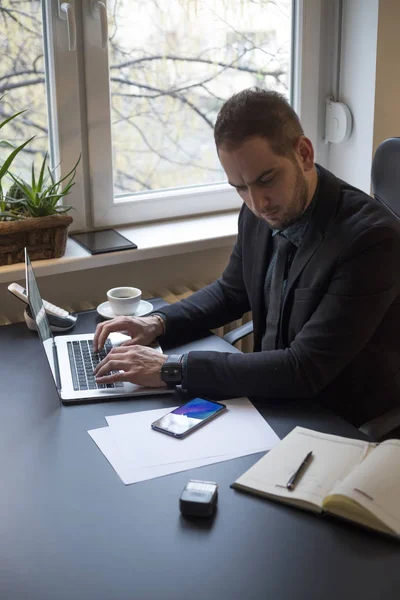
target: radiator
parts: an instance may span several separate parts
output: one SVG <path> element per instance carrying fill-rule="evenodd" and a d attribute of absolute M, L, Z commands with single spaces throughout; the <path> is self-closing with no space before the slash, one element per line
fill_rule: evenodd
<path fill-rule="evenodd" d="M 194 292 L 204 287 L 207 283 L 201 282 L 192 284 L 176 286 L 172 289 L 165 289 L 151 290 L 147 292 L 143 292 L 143 298 L 160 297 L 169 303 L 173 303 L 188 297 Z M 230 331 L 251 320 L 251 313 L 246 313 L 242 318 L 213 331 L 213 332 L 221 337 Z M 80 300 L 72 305 L 63 305 L 63 307 L 70 312 L 94 309 L 100 303 L 89 300 Z M 23 306 L 21 302 L 21 310 L 16 316 L 12 317 L 5 315 L 0 315 L 0 326 L 23 321 Z M 253 335 L 251 334 L 237 343 L 236 347 L 244 352 L 251 352 L 253 345 Z"/>

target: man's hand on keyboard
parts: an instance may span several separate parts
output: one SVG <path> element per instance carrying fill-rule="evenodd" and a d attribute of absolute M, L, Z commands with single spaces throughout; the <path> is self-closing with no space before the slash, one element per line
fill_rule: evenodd
<path fill-rule="evenodd" d="M 93 341 L 93 348 L 95 352 L 99 351 L 104 345 L 107 338 L 111 332 L 125 332 L 133 338 L 121 344 L 121 347 L 136 345 L 146 345 L 150 344 L 163 333 L 163 327 L 159 317 L 149 315 L 148 317 L 131 317 L 125 316 L 117 317 L 113 319 L 99 324 L 96 329 Z"/>
<path fill-rule="evenodd" d="M 160 370 L 162 365 L 166 361 L 167 356 L 150 347 L 138 345 L 114 347 L 99 364 L 94 371 L 96 378 L 96 383 L 100 384 L 104 384 L 120 382 L 128 382 L 147 387 L 166 387 L 160 376 Z M 116 373 L 110 374 L 111 371 L 119 371 Z"/>

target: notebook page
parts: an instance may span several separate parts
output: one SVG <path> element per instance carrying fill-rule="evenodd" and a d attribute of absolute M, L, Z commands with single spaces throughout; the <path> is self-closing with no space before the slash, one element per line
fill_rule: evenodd
<path fill-rule="evenodd" d="M 394 532 L 400 535 L 400 440 L 387 440 L 379 445 L 362 463 L 337 486 L 332 489 L 332 495 L 345 495 L 353 500 L 375 516 Z"/>
<path fill-rule="evenodd" d="M 243 486 L 249 491 L 253 490 L 259 493 L 296 504 L 311 503 L 316 510 L 321 509 L 323 499 L 338 482 L 345 478 L 350 471 L 363 460 L 369 448 L 368 442 L 326 434 L 300 427 L 296 428 L 246 472 L 235 482 L 239 488 Z M 312 460 L 293 491 L 286 490 L 286 485 L 291 476 L 296 470 L 309 451 L 313 453 Z"/>

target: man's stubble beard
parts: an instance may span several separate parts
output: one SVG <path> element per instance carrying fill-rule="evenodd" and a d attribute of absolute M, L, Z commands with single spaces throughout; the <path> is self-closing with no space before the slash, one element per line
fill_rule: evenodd
<path fill-rule="evenodd" d="M 272 228 L 281 230 L 285 229 L 299 220 L 304 212 L 308 202 L 309 186 L 307 181 L 297 162 L 293 161 L 296 168 L 296 178 L 294 186 L 294 193 L 289 207 L 286 213 L 284 213 L 282 219 L 279 224 L 275 223 Z"/>

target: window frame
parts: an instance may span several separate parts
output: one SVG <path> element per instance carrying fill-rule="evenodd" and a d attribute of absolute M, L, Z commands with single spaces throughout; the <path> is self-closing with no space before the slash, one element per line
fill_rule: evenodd
<path fill-rule="evenodd" d="M 43 0 L 42 9 L 45 63 L 46 67 L 46 87 L 50 156 L 57 177 L 63 177 L 68 174 L 80 157 L 80 161 L 76 171 L 75 183 L 70 194 L 66 199 L 66 204 L 73 206 L 71 213 L 74 220 L 72 229 L 85 229 L 91 226 L 90 206 L 87 200 L 87 186 L 85 173 L 87 169 L 87 156 L 85 138 L 86 127 L 85 122 L 85 111 L 82 102 L 81 85 L 84 81 L 81 58 L 82 52 L 82 41 L 79 15 L 81 0 L 68 0 L 73 6 L 75 10 L 77 31 L 77 43 L 76 50 L 70 51 L 68 47 L 67 22 L 59 18 L 59 0 Z"/>
<path fill-rule="evenodd" d="M 110 93 L 108 50 L 101 48 L 101 33 L 100 20 L 91 13 L 92 1 L 70 0 L 75 6 L 77 26 L 77 48 L 75 53 L 68 51 L 66 25 L 58 16 L 58 0 L 45 0 L 44 4 L 47 18 L 49 39 L 53 39 L 49 56 L 49 91 L 52 120 L 53 138 L 57 140 L 61 175 L 67 173 L 81 154 L 81 162 L 77 171 L 76 183 L 67 200 L 74 208 L 72 230 L 76 231 L 108 227 L 238 209 L 242 203 L 240 197 L 227 183 L 193 186 L 126 195 L 113 200 L 113 178 Z M 306 134 L 314 144 L 317 159 L 320 164 L 327 164 L 327 146 L 323 140 L 325 97 L 331 93 L 331 80 L 325 76 L 332 54 L 332 40 L 321 42 L 321 32 L 328 16 L 324 0 L 293 0 L 292 58 L 291 63 L 291 102 L 299 116 Z M 71 115 L 75 126 L 71 131 Z M 335 5 L 341 0 L 334 0 Z"/>

